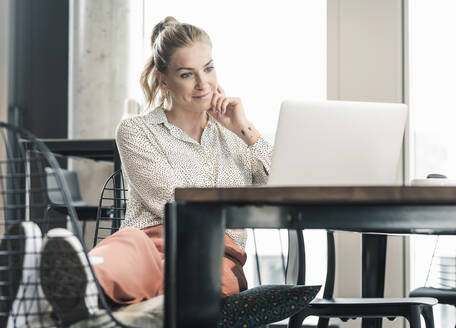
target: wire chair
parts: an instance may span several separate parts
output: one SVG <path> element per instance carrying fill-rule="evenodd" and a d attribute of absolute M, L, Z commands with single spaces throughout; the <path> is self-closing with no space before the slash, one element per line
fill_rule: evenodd
<path fill-rule="evenodd" d="M 75 301 L 69 296 L 72 289 L 80 288 L 81 282 L 71 273 L 72 267 L 66 261 L 59 261 L 75 255 L 85 263 L 84 270 L 95 277 L 77 221 L 78 217 L 73 207 L 69 191 L 59 165 L 54 156 L 44 144 L 24 129 L 0 122 L 0 285 L 0 327 L 10 328 L 17 327 L 58 327 L 67 326 L 81 318 L 77 307 L 66 309 L 65 316 L 58 311 L 61 304 Z M 93 281 L 83 281 L 84 285 L 90 285 L 98 292 L 92 295 L 84 294 L 96 301 L 104 310 L 93 314 L 93 318 L 102 312 L 102 320 L 98 320 L 98 327 L 127 327 L 114 318 L 108 306 L 102 290 L 97 280 L 93 277 Z M 52 231 L 64 231 L 80 242 L 81 248 L 76 252 L 69 253 L 57 243 L 50 243 Z M 50 203 L 47 195 L 49 191 L 60 194 L 63 203 L 67 208 L 67 216 L 54 216 L 49 209 Z M 65 281 L 54 281 L 56 268 L 71 272 Z M 47 167 L 51 168 L 57 184 L 49 190 L 46 181 L 48 176 Z M 57 261 L 49 261 L 51 254 Z M 72 234 L 66 230 L 53 228 L 68 228 Z M 73 322 L 65 321 L 72 317 Z"/>
<path fill-rule="evenodd" d="M 96 226 L 93 245 L 94 247 L 100 241 L 111 235 L 120 229 L 122 222 L 125 218 L 126 207 L 128 192 L 121 169 L 119 169 L 110 176 L 105 183 L 102 190 L 99 202 L 96 221 Z"/>
<path fill-rule="evenodd" d="M 99 202 L 93 246 L 94 247 L 102 240 L 119 230 L 125 217 L 127 198 L 128 200 L 128 189 L 125 182 L 121 168 L 110 176 L 105 183 L 102 190 Z M 247 229 L 252 231 L 255 251 L 255 267 L 256 277 L 258 281 L 258 285 L 262 285 L 262 281 L 260 259 L 256 239 L 256 233 L 255 229 Z M 280 233 L 280 229 L 277 229 L 280 244 L 281 254 L 280 253 L 284 282 L 286 279 L 286 268 L 284 251 L 282 247 L 282 241 Z"/>
<path fill-rule="evenodd" d="M 446 289 L 451 289 L 454 291 L 456 288 L 456 263 L 455 250 L 453 246 L 450 251 L 451 255 L 446 255 L 440 254 L 442 249 L 446 249 L 445 246 L 444 241 L 442 236 L 437 236 L 434 245 L 431 261 L 429 265 L 424 286 L 426 287 Z"/>
<path fill-rule="evenodd" d="M 443 304 L 456 306 L 456 260 L 454 256 L 443 256 L 437 252 L 437 249 L 443 247 L 441 238 L 446 238 L 441 236 L 437 236 L 434 246 L 431 262 L 429 265 L 424 287 L 419 287 L 413 290 L 409 294 L 410 297 L 433 297 L 437 299 L 439 304 Z M 451 250 L 454 254 L 454 247 L 450 247 Z M 426 319 L 427 313 L 423 313 Z"/>
<path fill-rule="evenodd" d="M 277 232 L 277 239 L 271 240 L 276 245 L 278 240 L 278 247 L 280 248 L 280 263 L 272 269 L 271 267 L 268 267 L 267 263 L 262 263 L 264 259 L 262 254 L 259 247 L 259 243 L 257 240 L 263 234 L 263 229 L 251 229 L 246 230 L 251 233 L 252 240 L 254 249 L 253 250 L 254 266 L 254 271 L 256 282 L 255 279 L 251 287 L 255 286 L 259 286 L 265 284 L 265 282 L 270 283 L 271 277 L 271 270 L 275 273 L 279 273 L 280 270 L 280 275 L 275 275 L 272 277 L 273 283 L 287 283 L 287 262 L 285 252 L 283 247 L 283 243 L 280 229 L 276 229 L 273 231 Z M 266 278 L 263 278 L 264 274 L 264 271 L 266 271 Z"/>

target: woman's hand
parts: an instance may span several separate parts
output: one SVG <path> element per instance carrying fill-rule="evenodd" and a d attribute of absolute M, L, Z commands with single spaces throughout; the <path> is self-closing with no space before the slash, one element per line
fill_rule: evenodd
<path fill-rule="evenodd" d="M 226 97 L 224 90 L 218 85 L 212 97 L 211 106 L 207 112 L 211 115 L 225 127 L 234 132 L 233 130 L 244 125 L 247 121 L 242 103 L 240 98 Z"/>
<path fill-rule="evenodd" d="M 207 112 L 225 127 L 237 135 L 249 145 L 254 144 L 260 136 L 258 132 L 251 123 L 247 120 L 242 103 L 241 98 L 226 97 L 223 89 L 218 85 L 213 95 L 211 102 L 211 106 Z"/>

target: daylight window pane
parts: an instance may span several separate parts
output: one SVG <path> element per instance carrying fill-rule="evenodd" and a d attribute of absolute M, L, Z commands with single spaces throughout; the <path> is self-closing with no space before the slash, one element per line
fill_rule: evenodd
<path fill-rule="evenodd" d="M 215 3 L 207 0 L 184 1 L 170 0 L 168 1 L 145 1 L 145 43 L 148 52 L 150 32 L 155 24 L 167 16 L 172 16 L 182 22 L 187 22 L 203 28 L 211 37 L 213 44 L 213 53 L 219 82 L 229 96 L 241 97 L 249 118 L 269 141 L 273 141 L 281 101 L 288 98 L 313 99 L 326 99 L 326 2 L 317 0 L 307 1 L 248 1 L 234 0 Z"/>
<path fill-rule="evenodd" d="M 408 9 L 409 65 L 409 99 L 415 147 L 413 152 L 414 178 L 424 178 L 431 173 L 439 173 L 445 175 L 450 179 L 456 179 L 456 131 L 454 127 L 456 120 L 456 99 L 454 95 L 456 71 L 456 45 L 454 41 L 456 1 L 450 0 L 440 0 L 435 2 L 423 1 L 409 1 Z M 454 272 L 442 270 L 446 262 L 454 263 L 456 255 L 456 242 L 454 236 L 443 237 L 431 236 L 412 236 L 411 241 L 411 289 L 424 286 L 442 287 L 442 285 L 450 285 L 455 288 Z M 454 327 L 455 307 L 438 305 L 434 307 L 436 327 Z"/>

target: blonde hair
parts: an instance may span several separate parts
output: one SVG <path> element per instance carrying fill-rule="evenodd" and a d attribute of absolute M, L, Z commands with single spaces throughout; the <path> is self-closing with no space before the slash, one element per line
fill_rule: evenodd
<path fill-rule="evenodd" d="M 159 82 L 156 75 L 156 71 L 166 74 L 171 57 L 177 49 L 190 46 L 197 42 L 202 41 L 207 43 L 212 46 L 211 40 L 206 32 L 200 28 L 189 24 L 179 22 L 174 18 L 169 16 L 154 26 L 152 33 L 151 40 L 152 54 L 147 63 L 144 70 L 141 75 L 140 81 L 146 100 L 147 107 L 154 106 L 159 106 L 165 108 L 171 104 L 171 96 L 167 93 L 162 92 L 159 86 Z"/>

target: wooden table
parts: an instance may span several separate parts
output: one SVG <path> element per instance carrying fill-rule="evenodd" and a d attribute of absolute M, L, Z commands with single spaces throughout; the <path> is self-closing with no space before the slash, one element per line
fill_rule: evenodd
<path fill-rule="evenodd" d="M 386 244 L 386 234 L 456 234 L 456 187 L 289 187 L 282 188 L 252 187 L 240 188 L 175 189 L 175 202 L 166 204 L 165 223 L 166 258 L 165 265 L 165 327 L 214 327 L 219 309 L 220 283 L 224 228 L 275 228 L 298 229 L 318 229 L 363 232 L 362 297 L 383 297 Z M 363 321 L 363 327 L 377 327 L 382 324 L 372 319 Z"/>
<path fill-rule="evenodd" d="M 114 162 L 114 172 L 121 168 L 120 156 L 114 139 L 40 139 L 49 148 L 51 152 L 64 156 L 72 156 L 96 160 Z"/>
<path fill-rule="evenodd" d="M 67 157 L 77 157 L 95 160 L 96 161 L 105 161 L 112 162 L 114 166 L 114 173 L 121 168 L 121 162 L 115 139 L 40 139 L 49 149 L 52 153 Z M 76 207 L 76 211 L 80 220 L 93 220 L 97 217 L 98 206 L 87 205 L 85 206 Z M 120 195 L 118 194 L 120 189 L 120 181 L 115 180 L 116 207 L 120 207 Z M 64 213 L 67 211 L 66 206 L 55 206 L 54 208 L 58 211 Z"/>

